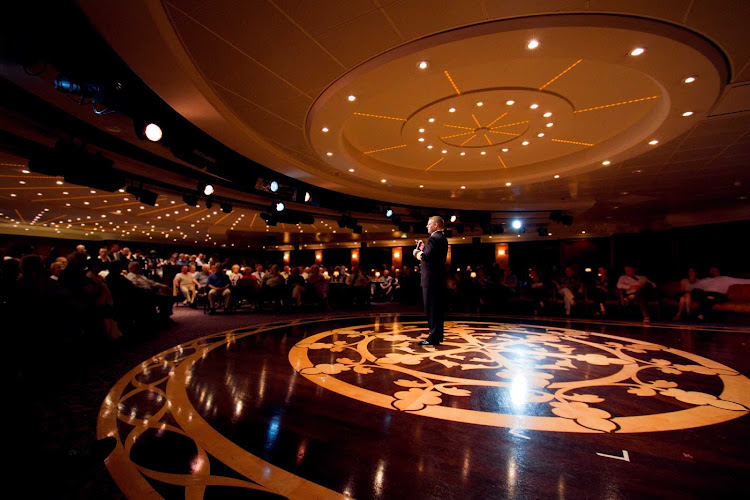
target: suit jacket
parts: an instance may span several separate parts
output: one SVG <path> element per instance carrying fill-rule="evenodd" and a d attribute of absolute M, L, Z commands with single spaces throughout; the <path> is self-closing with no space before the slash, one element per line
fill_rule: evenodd
<path fill-rule="evenodd" d="M 421 286 L 429 288 L 441 288 L 445 287 L 445 267 L 448 250 L 448 243 L 442 231 L 434 231 L 425 244 L 420 265 L 421 269 Z"/>

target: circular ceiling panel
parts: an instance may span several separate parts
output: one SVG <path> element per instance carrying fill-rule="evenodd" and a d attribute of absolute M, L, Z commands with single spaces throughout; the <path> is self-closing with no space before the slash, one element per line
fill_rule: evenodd
<path fill-rule="evenodd" d="M 477 189 L 543 181 L 559 174 L 590 171 L 643 153 L 659 143 L 663 144 L 689 129 L 697 118 L 703 118 L 719 96 L 726 79 L 722 58 L 715 48 L 697 35 L 670 25 L 628 17 L 590 15 L 586 16 L 549 16 L 484 23 L 428 37 L 388 51 L 342 76 L 320 95 L 307 114 L 306 136 L 319 157 L 342 172 L 354 172 L 364 181 L 375 182 L 386 178 L 392 187 L 415 187 L 421 184 L 434 189 L 455 189 L 458 184 Z M 695 81 L 684 83 L 688 76 L 696 76 Z"/>

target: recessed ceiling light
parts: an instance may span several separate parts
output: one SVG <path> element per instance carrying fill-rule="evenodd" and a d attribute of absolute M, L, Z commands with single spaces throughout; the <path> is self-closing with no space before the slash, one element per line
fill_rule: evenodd
<path fill-rule="evenodd" d="M 523 146 L 527 146 L 529 143 L 529 141 L 523 141 L 522 144 Z"/>
<path fill-rule="evenodd" d="M 644 172 L 645 171 L 641 169 L 637 169 L 632 171 L 633 174 L 640 174 Z"/>
<path fill-rule="evenodd" d="M 424 128 L 420 128 L 419 131 L 419 133 L 424 133 L 425 129 Z"/>
<path fill-rule="evenodd" d="M 480 155 L 481 154 L 482 155 L 486 155 L 486 152 L 485 151 L 481 151 Z"/>
<path fill-rule="evenodd" d="M 96 191 L 94 190 L 90 190 L 91 195 L 92 194 L 96 194 Z"/>
<path fill-rule="evenodd" d="M 538 104 L 535 103 L 535 104 L 530 105 L 530 109 L 536 109 L 538 108 Z"/>
<path fill-rule="evenodd" d="M 421 138 L 418 138 L 419 143 L 420 142 L 424 142 L 425 139 L 423 137 L 419 137 Z"/>
<path fill-rule="evenodd" d="M 552 114 L 551 112 L 545 112 L 543 115 L 543 117 L 547 118 L 553 115 Z"/>
<path fill-rule="evenodd" d="M 446 154 L 447 152 L 447 150 L 442 150 L 441 153 Z"/>
<path fill-rule="evenodd" d="M 456 111 L 457 110 L 453 107 L 450 107 L 448 111 L 452 113 Z"/>
<path fill-rule="evenodd" d="M 642 48 L 639 47 L 634 49 L 630 52 L 631 57 L 632 56 L 638 56 L 644 53 L 646 49 Z"/>
<path fill-rule="evenodd" d="M 502 148 L 502 152 L 507 152 L 510 150 L 507 148 Z"/>
<path fill-rule="evenodd" d="M 654 140 L 649 141 L 649 143 L 647 144 L 654 145 L 658 144 L 659 141 L 654 139 Z"/>
<path fill-rule="evenodd" d="M 29 170 L 24 170 L 26 169 L 22 170 L 22 173 L 27 174 L 31 173 L 30 172 Z"/>
<path fill-rule="evenodd" d="M 554 176 L 555 180 L 556 179 L 560 177 L 560 176 L 561 175 L 557 174 L 555 175 Z"/>
<path fill-rule="evenodd" d="M 421 184 L 420 183 L 419 188 L 424 188 L 424 186 L 425 185 Z"/>
<path fill-rule="evenodd" d="M 326 127 L 324 127 L 320 130 L 322 130 L 323 133 L 324 131 L 324 133 L 329 131 L 330 130 Z"/>
<path fill-rule="evenodd" d="M 461 152 L 460 155 L 461 156 L 465 156 L 466 153 L 465 152 Z"/>
<path fill-rule="evenodd" d="M 540 138 L 545 136 L 545 135 L 544 133 L 540 133 L 536 136 L 540 137 Z"/>
<path fill-rule="evenodd" d="M 534 49 L 538 47 L 539 46 L 539 42 L 537 40 L 533 39 L 527 44 L 527 48 L 530 49 Z"/>
<path fill-rule="evenodd" d="M 509 187 L 512 185 L 511 182 L 506 182 L 505 185 Z"/>
<path fill-rule="evenodd" d="M 513 100 L 508 100 L 507 102 L 506 100 L 506 105 L 511 105 L 515 104 L 515 101 Z"/>
<path fill-rule="evenodd" d="M 432 145 L 428 145 L 427 147 L 428 149 L 432 149 L 434 147 Z"/>
<path fill-rule="evenodd" d="M 688 117 L 692 115 L 693 115 L 693 111 L 687 111 L 682 114 L 683 117 Z"/>
<path fill-rule="evenodd" d="M 612 161 L 606 160 L 602 162 L 603 163 L 601 164 L 606 166 L 611 164 L 611 162 Z"/>
<path fill-rule="evenodd" d="M 550 122 L 546 124 L 546 128 L 547 126 L 548 128 L 553 126 L 553 122 Z"/>
<path fill-rule="evenodd" d="M 381 183 L 385 183 L 388 181 L 385 179 L 381 179 Z"/>
<path fill-rule="evenodd" d="M 327 156 L 331 156 L 334 154 L 331 152 L 327 152 L 327 154 L 326 152 Z"/>
<path fill-rule="evenodd" d="M 19 181 L 19 184 L 23 184 L 22 185 L 26 184 L 26 181 Z"/>
<path fill-rule="evenodd" d="M 430 64 L 426 61 L 420 61 L 418 64 L 418 68 L 423 70 L 427 68 L 429 65 Z"/>
<path fill-rule="evenodd" d="M 63 185 L 63 181 L 58 181 L 60 180 L 56 181 L 56 184 L 59 185 Z"/>
<path fill-rule="evenodd" d="M 476 103 L 476 106 L 480 107 L 483 106 L 483 102 L 480 101 Z"/>
<path fill-rule="evenodd" d="M 349 95 L 348 98 L 349 101 L 352 102 L 356 100 L 356 96 L 352 95 Z"/>
<path fill-rule="evenodd" d="M 466 186 L 463 186 L 462 184 L 461 189 L 466 189 Z"/>
<path fill-rule="evenodd" d="M 584 230 L 582 230 L 581 233 L 584 234 L 587 232 Z"/>
<path fill-rule="evenodd" d="M 11 193 L 10 196 L 12 197 L 16 197 L 17 195 L 15 193 Z"/>
<path fill-rule="evenodd" d="M 434 118 L 430 118 L 429 117 L 428 122 L 432 123 L 436 120 Z"/>
<path fill-rule="evenodd" d="M 691 76 L 684 79 L 683 78 L 683 83 L 691 83 L 695 81 L 697 77 L 693 76 Z"/>

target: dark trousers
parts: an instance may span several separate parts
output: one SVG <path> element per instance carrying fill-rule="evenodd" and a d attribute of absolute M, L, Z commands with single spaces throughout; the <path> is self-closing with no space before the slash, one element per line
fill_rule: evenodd
<path fill-rule="evenodd" d="M 699 314 L 705 317 L 711 314 L 713 304 L 722 303 L 728 301 L 728 295 L 717 292 L 707 292 L 701 289 L 693 289 L 691 292 L 691 299 L 698 303 Z"/>
<path fill-rule="evenodd" d="M 441 287 L 423 287 L 423 301 L 426 315 L 428 322 L 430 333 L 426 340 L 431 343 L 442 343 L 444 336 L 444 299 L 443 301 L 444 289 Z"/>

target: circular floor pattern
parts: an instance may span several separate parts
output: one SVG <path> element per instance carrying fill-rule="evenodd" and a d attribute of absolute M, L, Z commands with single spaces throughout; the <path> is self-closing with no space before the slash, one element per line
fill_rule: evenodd
<path fill-rule="evenodd" d="M 554 327 L 466 321 L 446 323 L 446 340 L 441 346 L 423 348 L 414 344 L 427 333 L 423 322 L 397 324 L 389 331 L 375 333 L 373 325 L 323 332 L 303 340 L 290 351 L 290 363 L 306 378 L 328 389 L 364 402 L 411 413 L 464 423 L 560 432 L 649 432 L 681 429 L 718 423 L 745 415 L 750 407 L 750 380 L 732 369 L 697 355 L 647 342 L 615 336 Z M 371 374 L 379 387 L 387 380 L 385 391 L 369 389 L 368 379 Z M 623 400 L 633 399 L 630 413 L 622 412 Z"/>
<path fill-rule="evenodd" d="M 610 334 L 537 325 L 469 320 L 448 322 L 445 343 L 432 349 L 415 345 L 426 333 L 425 322 L 363 316 L 320 321 L 295 320 L 215 334 L 175 347 L 141 363 L 122 378 L 109 393 L 99 413 L 98 437 L 115 436 L 119 443 L 105 463 L 120 488 L 131 498 L 277 497 L 304 498 L 449 498 L 474 494 L 515 496 L 523 481 L 533 481 L 534 492 L 553 494 L 570 475 L 588 474 L 600 467 L 585 460 L 568 465 L 573 443 L 577 454 L 594 455 L 626 437 L 678 455 L 681 446 L 667 430 L 699 428 L 747 415 L 750 404 L 750 381 L 733 369 L 697 355 L 645 341 Z M 601 490 L 632 488 L 630 472 L 608 477 Z M 686 472 L 674 465 L 665 470 L 664 485 L 673 468 L 679 472 L 670 486 L 685 485 Z M 532 435 L 534 441 L 512 441 L 521 430 Z M 599 487 L 581 483 L 579 494 Z M 744 451 L 732 448 L 727 453 L 740 456 Z M 636 436 L 650 431 L 648 441 Z"/>

